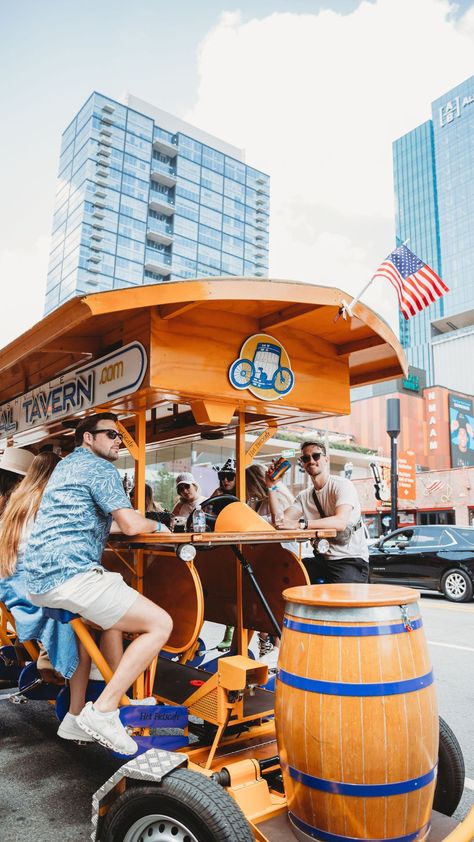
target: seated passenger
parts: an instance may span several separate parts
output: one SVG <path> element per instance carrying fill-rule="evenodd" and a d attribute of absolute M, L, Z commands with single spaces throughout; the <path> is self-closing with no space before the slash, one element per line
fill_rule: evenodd
<path fill-rule="evenodd" d="M 79 662 L 75 636 L 71 627 L 43 616 L 42 609 L 33 605 L 28 599 L 23 562 L 28 539 L 32 530 L 46 484 L 60 460 L 54 453 L 48 452 L 32 457 L 31 464 L 22 480 L 13 491 L 5 509 L 0 528 L 0 598 L 14 617 L 17 636 L 19 641 L 39 641 L 47 652 L 54 669 L 66 678 L 71 678 Z"/>
<path fill-rule="evenodd" d="M 179 498 L 172 511 L 172 515 L 176 516 L 188 518 L 189 516 L 200 503 L 206 499 L 200 492 L 199 486 L 191 473 L 187 472 L 179 474 L 176 478 L 176 488 Z"/>
<path fill-rule="evenodd" d="M 34 458 L 34 454 L 22 448 L 8 447 L 4 452 L 0 458 L 0 518 L 12 492 L 25 475 Z"/>
<path fill-rule="evenodd" d="M 137 634 L 122 656 L 112 677 L 96 701 L 84 704 L 91 659 L 79 643 L 79 665 L 70 682 L 71 698 L 70 711 L 79 730 L 118 753 L 132 755 L 137 752 L 137 744 L 127 733 L 119 718 L 118 708 L 121 698 L 139 675 L 145 670 L 167 641 L 172 629 L 172 621 L 167 613 L 125 583 L 121 575 L 105 570 L 100 561 L 113 519 L 123 533 L 130 535 L 168 530 L 164 525 L 145 518 L 134 510 L 124 491 L 118 471 L 110 464 L 118 459 L 122 438 L 117 426 L 117 417 L 111 413 L 101 413 L 84 418 L 75 430 L 76 449 L 58 465 L 45 490 L 28 545 L 24 562 L 29 597 L 35 605 L 61 609 L 75 613 L 105 630 Z"/>
<path fill-rule="evenodd" d="M 212 497 L 220 496 L 226 494 L 236 495 L 236 464 L 235 459 L 229 457 L 221 469 L 217 466 L 213 466 L 217 472 L 219 481 L 219 485 L 213 492 L 211 496 Z"/>

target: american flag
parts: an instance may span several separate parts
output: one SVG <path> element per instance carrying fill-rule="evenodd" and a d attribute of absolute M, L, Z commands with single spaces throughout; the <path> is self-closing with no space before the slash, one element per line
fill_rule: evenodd
<path fill-rule="evenodd" d="M 372 279 L 381 278 L 388 279 L 396 289 L 400 308 L 406 320 L 434 302 L 449 290 L 447 286 L 433 270 L 403 244 L 389 254 L 377 270 Z"/>

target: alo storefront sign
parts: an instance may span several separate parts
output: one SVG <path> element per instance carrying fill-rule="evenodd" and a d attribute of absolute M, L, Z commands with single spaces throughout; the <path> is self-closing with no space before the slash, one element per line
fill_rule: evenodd
<path fill-rule="evenodd" d="M 147 366 L 147 354 L 140 342 L 133 342 L 128 345 L 56 378 L 0 407 L 0 439 L 28 430 L 39 424 L 69 416 L 81 410 L 89 409 L 128 394 L 135 392 L 143 381 Z"/>

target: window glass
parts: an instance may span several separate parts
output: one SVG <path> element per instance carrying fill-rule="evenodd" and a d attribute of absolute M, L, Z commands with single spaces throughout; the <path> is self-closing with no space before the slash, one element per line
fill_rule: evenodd
<path fill-rule="evenodd" d="M 218 173 L 224 173 L 224 154 L 210 147 L 204 145 L 202 148 L 202 165 Z"/>
<path fill-rule="evenodd" d="M 223 191 L 223 176 L 203 167 L 201 170 L 201 182 L 203 186 L 211 190 L 222 193 Z"/>
<path fill-rule="evenodd" d="M 142 242 L 121 236 L 117 236 L 117 256 L 123 257 L 135 261 L 143 261 L 145 248 Z"/>
<path fill-rule="evenodd" d="M 401 544 L 405 546 L 409 546 L 413 538 L 414 533 L 413 529 L 409 529 L 398 531 L 383 541 L 383 548 L 384 550 L 396 548 Z"/>
<path fill-rule="evenodd" d="M 224 191 L 225 195 L 229 197 L 237 200 L 244 203 L 245 199 L 245 188 L 243 184 L 237 182 L 227 178 L 225 178 L 224 183 Z"/>
<path fill-rule="evenodd" d="M 147 215 L 147 204 L 143 202 L 126 195 L 122 195 L 120 202 L 120 212 L 125 215 L 131 216 L 142 221 L 146 221 Z"/>
<path fill-rule="evenodd" d="M 174 264 L 174 258 L 176 254 L 186 257 L 194 261 L 194 269 L 197 255 L 197 243 L 194 241 L 175 234 L 173 245 L 173 266 Z"/>
<path fill-rule="evenodd" d="M 222 227 L 222 214 L 204 206 L 201 206 L 200 211 L 200 222 L 205 225 L 220 230 Z"/>
<path fill-rule="evenodd" d="M 121 257 L 117 257 L 115 267 L 115 274 L 117 278 L 127 281 L 133 284 L 138 284 L 142 283 L 143 277 L 143 265 Z"/>
<path fill-rule="evenodd" d="M 202 186 L 201 189 L 201 203 L 216 210 L 221 211 L 223 199 L 222 195 Z"/>
<path fill-rule="evenodd" d="M 139 199 L 146 201 L 148 200 L 149 186 L 148 182 L 142 181 L 124 173 L 122 181 L 122 193 L 133 197 Z"/>
<path fill-rule="evenodd" d="M 199 183 L 201 176 L 201 167 L 192 161 L 179 156 L 177 164 L 177 171 L 178 177 L 187 179 Z"/>
<path fill-rule="evenodd" d="M 200 164 L 202 155 L 202 147 L 200 143 L 190 138 L 183 134 L 178 133 L 178 143 L 180 155 L 183 155 L 196 163 Z"/>
<path fill-rule="evenodd" d="M 197 222 L 199 217 L 199 206 L 197 203 L 184 198 L 177 195 L 176 200 L 176 212 L 192 220 Z"/>
<path fill-rule="evenodd" d="M 221 243 L 222 237 L 221 232 L 207 226 L 199 225 L 199 241 L 214 248 L 219 249 L 221 248 Z"/>
<path fill-rule="evenodd" d="M 221 263 L 221 253 L 217 250 L 209 247 L 205 245 L 200 244 L 198 254 L 199 260 L 201 264 L 220 269 Z"/>
<path fill-rule="evenodd" d="M 128 110 L 127 127 L 128 132 L 131 132 L 146 140 L 151 141 L 153 136 L 153 120 L 130 109 Z"/>
<path fill-rule="evenodd" d="M 174 224 L 174 233 L 184 236 L 191 239 L 197 240 L 198 225 L 190 220 L 179 216 L 175 213 Z"/>
<path fill-rule="evenodd" d="M 176 187 L 176 197 L 182 197 L 195 202 L 199 204 L 199 186 L 191 181 L 180 179 Z"/>
<path fill-rule="evenodd" d="M 125 140 L 125 152 L 149 163 L 151 156 L 151 142 L 128 132 L 127 132 Z"/>
<path fill-rule="evenodd" d="M 240 182 L 241 184 L 245 184 L 245 165 L 237 160 L 230 158 L 226 156 L 225 163 L 225 170 L 226 182 L 228 178 Z"/>

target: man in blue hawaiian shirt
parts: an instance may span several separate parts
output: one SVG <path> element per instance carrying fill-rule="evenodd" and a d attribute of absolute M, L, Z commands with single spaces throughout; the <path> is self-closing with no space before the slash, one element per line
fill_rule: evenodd
<path fill-rule="evenodd" d="M 134 755 L 138 745 L 126 732 L 119 718 L 118 705 L 122 696 L 163 647 L 171 633 L 172 621 L 165 611 L 126 584 L 120 574 L 107 571 L 101 564 L 102 553 L 113 519 L 118 530 L 128 535 L 168 530 L 164 525 L 145 518 L 133 509 L 124 491 L 119 473 L 111 463 L 118 458 L 122 437 L 118 429 L 116 416 L 111 413 L 100 413 L 86 418 L 79 423 L 75 435 L 76 449 L 58 465 L 47 485 L 27 548 L 24 565 L 30 601 L 35 605 L 64 609 L 75 613 L 103 629 L 138 634 L 125 651 L 111 679 L 96 702 L 83 705 L 91 662 L 81 645 L 79 666 L 70 681 L 71 703 L 67 728 L 77 734 L 77 739 L 84 739 L 86 734 L 119 753 Z"/>

